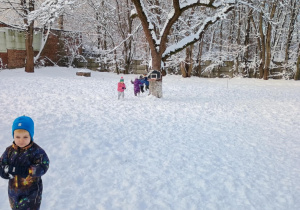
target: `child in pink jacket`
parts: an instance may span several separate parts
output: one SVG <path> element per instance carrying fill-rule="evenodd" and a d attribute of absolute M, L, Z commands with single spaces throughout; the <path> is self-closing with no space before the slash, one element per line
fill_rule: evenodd
<path fill-rule="evenodd" d="M 121 76 L 120 82 L 118 84 L 118 89 L 117 87 L 118 93 L 118 99 L 120 99 L 121 95 L 124 100 L 124 91 L 126 88 L 126 86 L 124 82 L 124 78 L 122 77 Z"/>

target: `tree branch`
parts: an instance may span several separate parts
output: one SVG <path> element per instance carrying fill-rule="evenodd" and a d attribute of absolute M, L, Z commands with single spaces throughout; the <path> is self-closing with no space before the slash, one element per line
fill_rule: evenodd
<path fill-rule="evenodd" d="M 161 35 L 161 40 L 160 42 L 161 44 L 159 52 L 162 54 L 165 52 L 166 48 L 167 39 L 171 29 L 174 24 L 178 19 L 181 15 L 182 13 L 189 9 L 200 6 L 203 6 L 215 9 L 219 8 L 213 5 L 215 1 L 216 0 L 210 0 L 208 4 L 202 3 L 201 4 L 199 0 L 193 3 L 180 5 L 179 0 L 173 0 L 173 14 L 169 14 L 170 18 L 166 21 L 165 25 L 162 30 Z"/>
<path fill-rule="evenodd" d="M 216 16 L 212 18 L 207 18 L 204 23 L 200 28 L 196 34 L 193 34 L 183 39 L 175 45 L 173 45 L 167 48 L 162 55 L 162 60 L 164 61 L 171 56 L 179 52 L 189 46 L 197 42 L 201 39 L 208 27 L 212 25 L 222 18 L 224 15 L 231 11 L 234 7 L 234 5 L 229 5 L 223 9 L 223 11 Z"/>
<path fill-rule="evenodd" d="M 148 19 L 149 20 L 147 15 L 145 9 L 140 0 L 132 0 L 132 1 L 134 4 L 139 18 L 140 18 L 143 28 L 145 34 L 147 39 L 148 39 L 149 46 L 153 52 L 158 50 L 155 48 L 160 44 L 158 44 L 154 29 L 154 27 L 151 22 L 148 22 Z"/>

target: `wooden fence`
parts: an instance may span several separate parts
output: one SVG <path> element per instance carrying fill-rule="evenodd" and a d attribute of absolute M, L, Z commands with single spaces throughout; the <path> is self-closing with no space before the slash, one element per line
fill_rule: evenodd
<path fill-rule="evenodd" d="M 192 73 L 193 76 L 197 76 L 211 78 L 234 77 L 234 75 L 239 75 L 244 77 L 255 78 L 259 76 L 258 68 L 252 68 L 240 69 L 236 70 L 234 65 L 234 61 L 225 61 L 220 65 L 215 65 L 210 61 L 203 61 L 200 66 L 195 66 Z M 85 68 L 93 70 L 102 71 L 108 71 L 107 66 L 101 64 L 94 59 L 86 59 L 86 61 L 82 61 L 82 58 L 81 61 L 76 60 L 75 66 L 79 68 Z M 141 60 L 133 60 L 130 66 L 130 73 L 137 74 L 147 74 L 147 65 L 143 65 Z M 166 71 L 170 74 L 176 74 L 181 75 L 180 64 L 176 67 L 170 68 L 166 68 Z M 270 71 L 270 75 L 276 75 L 282 72 L 280 68 L 275 68 Z M 274 76 L 274 78 L 281 78 L 281 76 L 278 77 Z"/>
<path fill-rule="evenodd" d="M 97 62 L 97 59 L 95 58 L 89 58 L 87 59 L 76 59 L 74 62 L 74 66 L 78 68 L 86 68 L 91 70 L 102 71 L 102 72 L 109 71 L 107 67 L 114 68 L 114 66 L 109 66 L 102 63 Z M 137 74 L 147 74 L 147 67 L 148 66 L 140 64 L 143 62 L 140 60 L 133 60 L 132 63 L 129 68 L 130 69 L 130 73 Z"/>

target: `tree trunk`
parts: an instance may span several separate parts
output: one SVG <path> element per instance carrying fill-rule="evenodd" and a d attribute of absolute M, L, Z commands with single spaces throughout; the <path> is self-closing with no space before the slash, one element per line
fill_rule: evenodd
<path fill-rule="evenodd" d="M 294 80 L 300 80 L 300 45 L 299 43 L 298 52 L 298 57 L 297 61 L 296 72 L 294 78 Z"/>
<path fill-rule="evenodd" d="M 114 50 L 114 55 L 115 67 L 118 75 L 120 72 L 120 71 L 118 67 L 117 56 L 116 58 L 117 54 L 116 50 Z"/>
<path fill-rule="evenodd" d="M 291 44 L 292 38 L 292 32 L 293 34 L 296 19 L 298 9 L 296 4 L 296 0 L 295 0 L 293 5 L 291 5 L 292 10 L 291 13 L 292 13 L 291 16 L 291 21 L 289 26 L 288 35 L 286 42 L 285 57 L 285 63 L 288 63 L 289 55 L 289 49 Z"/>
<path fill-rule="evenodd" d="M 249 57 L 249 52 L 250 36 L 250 23 L 252 22 L 250 22 L 252 15 L 252 13 L 253 9 L 250 9 L 247 20 L 247 25 L 246 30 L 244 43 L 245 49 L 244 57 L 245 73 L 246 71 L 249 78 L 249 69 L 248 65 Z"/>
<path fill-rule="evenodd" d="M 260 60 L 261 58 L 259 69 L 259 78 L 263 78 L 264 74 L 265 57 L 266 52 L 265 41 L 265 37 L 263 27 L 263 12 L 260 12 L 259 19 L 259 24 L 260 40 L 260 45 L 261 43 L 260 50 L 261 48 L 260 55 Z M 264 2 L 262 7 L 264 8 L 265 6 L 265 2 Z"/>
<path fill-rule="evenodd" d="M 97 49 L 100 50 L 101 48 L 101 34 L 100 36 L 101 32 L 101 28 L 98 24 L 96 28 L 97 34 Z M 97 17 L 95 17 L 97 21 L 100 21 L 100 13 L 98 12 L 96 12 L 95 16 Z"/>
<path fill-rule="evenodd" d="M 25 72 L 32 73 L 34 72 L 34 57 L 33 42 L 34 26 L 34 22 L 28 23 L 28 20 L 26 16 L 24 19 L 25 26 L 26 24 L 27 26 L 27 28 L 25 38 L 26 56 Z M 34 2 L 35 1 L 31 0 L 29 2 L 29 12 L 33 11 L 34 9 Z M 22 1 L 21 3 L 23 7 L 24 9 L 25 7 L 26 2 Z M 25 13 L 27 17 L 28 13 L 28 12 L 25 8 L 24 10 L 24 14 Z"/>
<path fill-rule="evenodd" d="M 193 52 L 194 44 L 192 45 L 188 47 L 187 46 L 188 52 L 189 54 L 187 58 L 188 58 L 189 64 L 188 62 L 188 66 L 186 66 L 187 68 L 188 77 L 191 77 L 191 75 L 193 68 Z"/>
<path fill-rule="evenodd" d="M 149 93 L 150 94 L 158 98 L 162 98 L 162 80 L 158 81 L 154 81 L 150 80 Z"/>
<path fill-rule="evenodd" d="M 187 73 L 185 65 L 185 62 L 183 61 L 180 62 L 180 67 L 181 73 L 183 78 L 186 78 L 187 77 Z"/>
<path fill-rule="evenodd" d="M 223 44 L 223 32 L 222 34 L 223 28 L 223 23 L 224 22 L 220 21 L 220 40 L 219 47 L 220 45 L 219 52 L 219 60 L 220 62 L 218 66 L 218 70 L 217 74 L 219 79 L 221 75 L 221 69 L 222 65 L 221 64 L 222 60 L 222 56 L 223 46 L 222 48 Z"/>
<path fill-rule="evenodd" d="M 194 45 L 190 45 L 192 46 L 186 48 L 186 56 L 185 61 L 180 63 L 180 68 L 182 73 L 182 77 L 186 78 L 187 77 L 191 77 L 191 73 L 193 68 L 193 59 L 192 57 L 193 53 L 193 49 Z"/>
<path fill-rule="evenodd" d="M 215 36 L 216 30 L 214 30 L 212 34 L 211 39 L 209 45 L 209 52 L 210 54 L 213 50 L 214 51 L 215 40 Z M 210 69 L 209 75 L 209 79 L 211 77 L 213 77 L 214 73 L 214 67 L 211 71 Z"/>
<path fill-rule="evenodd" d="M 270 22 L 273 18 L 276 10 L 277 2 L 274 2 L 272 6 L 270 17 L 270 21 L 268 22 L 266 38 L 266 59 L 264 71 L 264 80 L 268 80 L 269 73 L 271 60 L 271 40 L 272 30 L 272 26 Z"/>
<path fill-rule="evenodd" d="M 261 61 L 261 56 L 262 48 L 261 50 L 262 45 L 261 44 L 261 40 L 259 36 L 257 36 L 257 40 L 256 55 L 255 57 L 256 59 Z M 257 33 L 258 30 L 253 17 L 253 13 L 250 18 L 251 21 L 253 25 L 253 27 L 256 33 Z M 254 78 L 257 78 L 257 73 L 256 69 L 260 69 L 260 65 L 258 66 L 256 65 L 255 69 Z"/>
<path fill-rule="evenodd" d="M 34 72 L 34 52 L 32 44 L 33 42 L 33 23 L 31 23 L 28 28 L 28 29 L 26 33 L 25 39 L 26 51 L 26 57 L 25 72 L 32 73 Z"/>
<path fill-rule="evenodd" d="M 197 58 L 198 67 L 197 68 L 197 76 L 200 77 L 201 75 L 202 68 L 201 67 L 202 56 L 203 46 L 203 39 L 201 39 L 199 43 L 199 50 Z"/>
<path fill-rule="evenodd" d="M 294 79 L 296 80 L 300 80 L 300 54 L 298 57 L 297 64 L 296 73 Z"/>
<path fill-rule="evenodd" d="M 149 95 L 150 94 L 158 98 L 162 98 L 162 78 L 159 80 L 155 80 L 151 81 L 150 79 L 149 91 Z M 152 68 L 153 70 L 157 70 L 161 72 L 161 66 L 162 56 L 157 53 L 156 52 L 154 56 L 152 52 Z"/>
<path fill-rule="evenodd" d="M 239 47 L 241 44 L 241 24 L 242 26 L 241 19 L 241 13 L 242 12 L 238 11 L 238 21 L 237 36 L 236 40 Z M 238 74 L 239 74 L 239 68 L 240 64 L 239 61 L 240 53 L 238 53 L 235 59 L 235 73 Z"/>
<path fill-rule="evenodd" d="M 270 69 L 271 57 L 271 48 L 270 44 L 271 34 L 269 30 L 268 30 L 266 38 L 266 60 L 264 70 L 263 78 L 264 80 L 268 80 L 269 73 Z M 271 24 L 270 27 L 267 28 L 269 29 L 271 28 Z"/>

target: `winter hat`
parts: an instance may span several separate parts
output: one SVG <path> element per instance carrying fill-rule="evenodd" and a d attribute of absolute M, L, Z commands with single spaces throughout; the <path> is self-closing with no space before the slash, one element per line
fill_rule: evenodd
<path fill-rule="evenodd" d="M 22 129 L 28 131 L 30 135 L 32 141 L 33 141 L 34 129 L 34 123 L 32 119 L 31 118 L 24 115 L 25 116 L 21 116 L 15 119 L 12 126 L 12 134 L 14 138 L 14 131 L 18 129 Z"/>
<path fill-rule="evenodd" d="M 120 82 L 124 82 L 124 78 L 122 77 L 121 76 Z"/>

